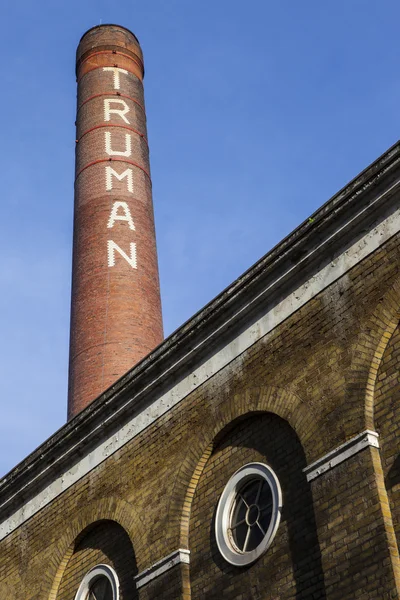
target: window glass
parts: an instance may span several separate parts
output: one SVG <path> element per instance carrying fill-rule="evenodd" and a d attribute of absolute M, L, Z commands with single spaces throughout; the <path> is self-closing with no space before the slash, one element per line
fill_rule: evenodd
<path fill-rule="evenodd" d="M 234 542 L 238 549 L 243 552 L 248 552 L 255 549 L 263 540 L 271 522 L 273 501 L 271 489 L 267 481 L 261 478 L 254 478 L 245 484 L 238 492 L 234 501 L 230 528 Z"/>
<path fill-rule="evenodd" d="M 107 577 L 101 576 L 91 583 L 89 591 L 88 600 L 113 600 L 113 593 L 110 581 Z"/>

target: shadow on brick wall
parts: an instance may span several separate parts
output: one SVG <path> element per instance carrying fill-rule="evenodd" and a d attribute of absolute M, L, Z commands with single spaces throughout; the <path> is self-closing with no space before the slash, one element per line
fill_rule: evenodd
<path fill-rule="evenodd" d="M 138 600 L 138 594 L 133 579 L 137 572 L 136 560 L 131 540 L 122 526 L 112 520 L 103 520 L 89 526 L 79 537 L 76 543 L 74 552 L 66 568 L 56 600 L 69 600 L 74 597 L 79 586 L 86 573 L 97 564 L 106 564 L 114 568 L 118 576 L 120 587 L 120 600 Z"/>
<path fill-rule="evenodd" d="M 243 598 L 247 600 L 287 599 L 308 600 L 324 600 L 326 596 L 324 577 L 310 486 L 303 472 L 306 460 L 302 446 L 296 434 L 287 422 L 273 414 L 263 413 L 238 423 L 221 437 L 204 471 L 194 498 L 191 541 L 190 547 L 192 554 L 191 566 L 192 598 L 196 600 L 203 597 L 218 599 L 223 592 L 223 597 L 228 599 Z M 215 538 L 215 515 L 219 497 L 230 476 L 245 463 L 254 461 L 266 463 L 274 470 L 281 484 L 283 497 L 283 506 L 281 522 L 272 545 L 260 559 L 248 567 L 237 568 L 226 562 L 219 552 Z M 212 509 L 209 520 L 207 545 L 209 557 L 198 525 L 200 517 L 207 518 L 206 497 Z M 215 481 L 214 493 L 209 492 L 213 476 Z M 203 546 L 203 557 L 200 550 Z"/>

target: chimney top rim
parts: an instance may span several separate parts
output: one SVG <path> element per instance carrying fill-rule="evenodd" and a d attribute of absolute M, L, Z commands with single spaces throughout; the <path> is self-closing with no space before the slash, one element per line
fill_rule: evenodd
<path fill-rule="evenodd" d="M 87 30 L 81 37 L 78 45 L 80 44 L 85 36 L 91 32 L 97 29 L 111 27 L 115 27 L 124 30 L 133 36 L 140 48 L 140 43 L 137 37 L 131 30 L 124 26 L 113 23 L 106 23 L 104 24 L 100 24 L 92 27 Z"/>

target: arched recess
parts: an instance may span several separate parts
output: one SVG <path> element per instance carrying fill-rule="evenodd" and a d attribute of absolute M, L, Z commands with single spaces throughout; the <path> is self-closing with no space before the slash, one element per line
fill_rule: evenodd
<path fill-rule="evenodd" d="M 75 542 L 73 554 L 67 564 L 57 592 L 57 600 L 71 600 L 75 597 L 78 590 L 90 571 L 97 566 L 105 564 L 113 570 L 118 581 L 113 580 L 115 585 L 119 590 L 119 600 L 138 600 L 138 594 L 132 578 L 138 573 L 136 559 L 132 543 L 129 536 L 124 528 L 113 520 L 102 520 L 91 524 L 79 535 Z"/>
<path fill-rule="evenodd" d="M 43 576 L 43 582 L 41 588 L 41 597 L 51 600 L 58 600 L 58 592 L 64 573 L 77 545 L 86 533 L 99 522 L 108 521 L 118 524 L 128 535 L 136 554 L 140 553 L 140 544 L 144 537 L 144 529 L 139 517 L 130 504 L 121 499 L 112 497 L 113 498 L 102 498 L 95 502 L 90 503 L 80 510 L 78 515 L 69 525 L 58 541 L 57 546 Z"/>
<path fill-rule="evenodd" d="M 365 426 L 369 429 L 375 429 L 374 409 L 375 401 L 375 388 L 379 369 L 386 349 L 400 321 L 400 277 L 378 305 L 374 313 L 367 331 L 363 338 L 371 337 L 371 332 L 375 330 L 380 336 L 379 343 L 375 345 L 372 359 L 370 363 L 367 379 L 365 397 Z M 364 346 L 368 348 L 368 340 L 364 339 Z"/>
<path fill-rule="evenodd" d="M 261 591 L 267 584 L 271 597 L 295 589 L 298 596 L 304 595 L 310 577 L 315 577 L 318 582 L 315 592 L 321 600 L 325 597 L 324 577 L 310 485 L 303 471 L 307 461 L 303 446 L 295 430 L 286 420 L 270 411 L 260 410 L 242 410 L 234 419 L 226 419 L 223 427 L 214 432 L 214 438 L 204 451 L 196 466 L 188 486 L 181 521 L 181 545 L 191 550 L 190 582 L 186 580 L 187 598 L 202 598 L 205 592 L 210 599 L 225 596 L 229 598 L 246 597 L 250 584 Z M 240 467 L 253 461 L 266 463 L 276 474 L 281 484 L 284 501 L 281 523 L 271 549 L 250 567 L 239 569 L 228 564 L 219 553 L 214 534 L 214 520 L 218 499 L 231 475 Z M 212 588 L 202 589 L 203 583 L 208 578 Z"/>
<path fill-rule="evenodd" d="M 298 436 L 304 449 L 307 462 L 311 462 L 320 455 L 325 440 L 329 438 L 323 423 L 319 423 L 317 415 L 302 401 L 300 397 L 285 389 L 274 387 L 250 388 L 243 393 L 227 397 L 198 432 L 193 433 L 194 438 L 187 451 L 175 479 L 169 502 L 168 516 L 169 528 L 169 547 L 175 547 L 188 548 L 189 538 L 189 524 L 191 503 L 198 480 L 218 438 L 221 431 L 238 419 L 248 417 L 254 414 L 268 412 L 275 414 L 288 422 Z M 179 538 L 175 542 L 172 538 L 179 531 Z"/>
<path fill-rule="evenodd" d="M 380 452 L 375 454 L 374 463 L 374 468 L 381 508 L 384 518 L 387 541 L 398 590 L 400 590 L 400 560 L 398 546 L 398 541 L 400 537 L 400 512 L 398 508 L 398 500 L 392 492 L 390 482 L 391 469 L 396 468 L 396 462 L 393 458 L 395 451 L 393 440 L 393 426 L 400 426 L 397 419 L 393 419 L 389 411 L 381 405 L 387 403 L 387 399 L 380 399 L 379 388 L 384 384 L 387 359 L 392 357 L 393 343 L 400 339 L 399 333 L 400 313 L 400 277 L 377 306 L 369 322 L 360 344 L 372 355 L 370 362 L 365 384 L 364 407 L 364 428 L 379 432 L 379 438 Z M 386 428 L 381 415 L 386 412 Z M 398 437 L 398 432 L 394 432 L 394 437 Z M 388 436 L 388 430 L 392 430 Z"/>
<path fill-rule="evenodd" d="M 379 474 L 385 494 L 384 500 L 387 505 L 387 513 L 390 517 L 390 528 L 393 534 L 392 546 L 397 550 L 396 544 L 400 544 L 400 397 L 400 295 L 399 286 L 392 292 L 390 310 L 386 309 L 387 315 L 385 320 L 386 328 L 382 336 L 371 365 L 365 401 L 366 418 L 373 428 L 379 433 L 380 453 L 380 459 L 378 467 Z M 400 571 L 400 560 L 397 552 L 397 562 Z"/>
<path fill-rule="evenodd" d="M 374 430 L 374 390 L 377 374 L 383 353 L 396 327 L 400 317 L 400 276 L 395 281 L 361 322 L 361 329 L 357 336 L 348 348 L 347 363 L 344 367 L 346 375 L 345 382 L 345 405 L 338 405 L 331 415 L 331 426 L 337 424 L 340 436 L 337 441 L 337 445 L 367 429 Z"/>

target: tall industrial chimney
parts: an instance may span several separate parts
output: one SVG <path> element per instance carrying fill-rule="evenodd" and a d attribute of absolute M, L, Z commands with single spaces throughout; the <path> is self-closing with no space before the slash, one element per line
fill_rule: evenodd
<path fill-rule="evenodd" d="M 142 80 L 144 73 L 142 53 L 138 40 L 128 29 L 114 25 L 101 25 L 86 32 L 80 41 L 77 51 L 76 71 L 78 84 L 74 232 L 69 379 L 68 418 L 72 418 L 163 340 L 163 335 L 149 159 Z"/>

